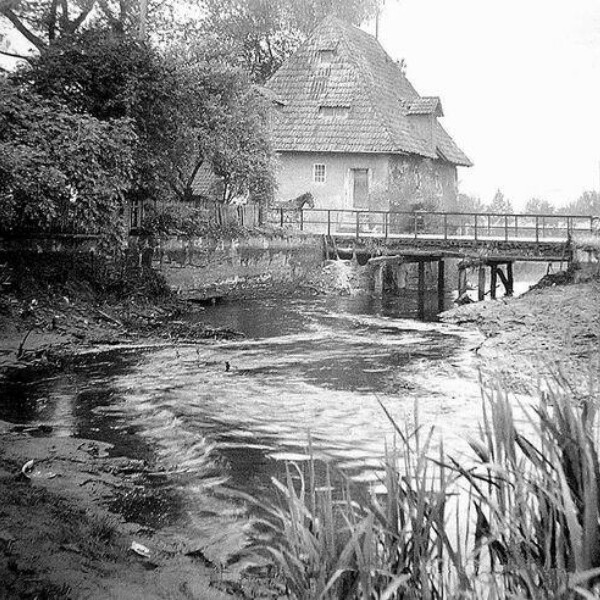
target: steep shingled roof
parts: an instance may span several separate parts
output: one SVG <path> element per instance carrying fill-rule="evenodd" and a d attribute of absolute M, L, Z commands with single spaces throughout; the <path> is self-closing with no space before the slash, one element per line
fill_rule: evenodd
<path fill-rule="evenodd" d="M 409 153 L 431 158 L 443 157 L 454 164 L 468 166 L 472 163 L 435 119 L 433 136 L 435 147 L 420 135 L 423 126 L 413 123 L 409 113 L 411 105 L 430 112 L 417 114 L 434 114 L 442 110 L 438 98 L 421 98 L 397 65 L 386 53 L 375 38 L 335 17 L 327 17 L 313 32 L 296 53 L 289 58 L 265 86 L 280 99 L 278 118 L 273 120 L 274 148 L 279 151 L 393 153 Z"/>

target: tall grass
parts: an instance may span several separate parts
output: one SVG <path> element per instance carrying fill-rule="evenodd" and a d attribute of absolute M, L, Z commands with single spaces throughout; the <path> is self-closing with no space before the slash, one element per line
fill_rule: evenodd
<path fill-rule="evenodd" d="M 495 598 L 600 598 L 600 463 L 598 459 L 598 413 L 593 394 L 581 402 L 560 376 L 555 378 L 534 408 L 521 407 L 524 418 L 515 418 L 514 403 L 500 387 L 483 389 L 484 410 L 478 433 L 470 442 L 471 456 L 447 457 L 442 445 L 433 445 L 433 430 L 424 430 L 417 422 L 403 429 L 388 415 L 396 430 L 396 444 L 385 452 L 384 494 L 370 493 L 342 478 L 343 484 L 334 490 L 329 466 L 318 478 L 313 457 L 303 466 L 288 464 L 284 481 L 273 480 L 284 498 L 280 506 L 265 507 L 262 535 L 255 547 L 267 554 L 279 567 L 292 597 L 299 600 Z"/>

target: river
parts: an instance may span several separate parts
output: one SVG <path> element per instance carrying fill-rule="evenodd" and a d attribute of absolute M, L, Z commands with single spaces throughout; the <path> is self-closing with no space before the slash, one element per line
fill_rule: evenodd
<path fill-rule="evenodd" d="M 125 516 L 149 526 L 200 537 L 212 536 L 217 559 L 222 546 L 216 531 L 238 540 L 237 511 L 222 498 L 233 488 L 260 498 L 272 498 L 272 476 L 280 477 L 286 460 L 306 461 L 309 435 L 315 456 L 336 466 L 361 485 L 378 488 L 386 444 L 393 444 L 394 427 L 380 405 L 384 405 L 401 428 L 415 420 L 427 427 L 435 425 L 447 451 L 459 453 L 476 426 L 481 405 L 474 349 L 482 342 L 477 332 L 435 322 L 420 322 L 408 317 L 406 305 L 386 304 L 364 295 L 286 299 L 267 299 L 207 306 L 201 318 L 209 324 L 232 327 L 245 335 L 235 341 L 96 351 L 77 357 L 66 372 L 45 377 L 24 374 L 2 385 L 0 407 L 0 419 L 18 422 L 41 422 L 52 425 L 55 435 L 72 436 L 113 443 L 113 453 L 147 460 L 155 471 L 135 497 L 114 499 L 115 505 Z M 223 511 L 230 512 L 227 526 L 223 525 Z"/>

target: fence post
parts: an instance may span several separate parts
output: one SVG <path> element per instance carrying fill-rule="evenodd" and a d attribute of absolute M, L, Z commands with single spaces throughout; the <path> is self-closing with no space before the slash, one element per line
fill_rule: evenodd
<path fill-rule="evenodd" d="M 542 237 L 545 238 L 546 236 L 546 218 L 544 215 L 542 218 Z"/>
<path fill-rule="evenodd" d="M 518 221 L 518 217 L 519 216 L 515 215 L 515 238 L 518 239 L 519 239 Z"/>
<path fill-rule="evenodd" d="M 304 229 L 304 210 L 302 209 L 300 209 L 300 230 L 303 231 Z"/>
<path fill-rule="evenodd" d="M 572 221 L 571 217 L 567 217 L 567 231 L 568 237 L 570 237 L 572 232 Z"/>
<path fill-rule="evenodd" d="M 508 241 L 509 238 L 508 233 L 508 215 L 505 214 L 504 216 L 505 228 L 505 241 Z"/>
<path fill-rule="evenodd" d="M 536 223 L 536 229 L 535 233 L 536 243 L 539 243 L 539 216 L 536 215 L 535 221 Z"/>
<path fill-rule="evenodd" d="M 415 212 L 413 213 L 414 219 L 414 234 L 415 240 L 418 236 L 418 224 L 417 213 Z"/>
<path fill-rule="evenodd" d="M 358 211 L 356 211 L 356 238 L 359 239 L 360 235 L 360 212 Z"/>
<path fill-rule="evenodd" d="M 388 237 L 388 231 L 389 225 L 388 220 L 389 214 L 390 213 L 386 212 L 384 214 L 384 227 L 385 239 L 389 238 Z"/>
<path fill-rule="evenodd" d="M 282 208 L 280 208 L 280 227 L 283 228 L 284 222 L 284 209 Z"/>
<path fill-rule="evenodd" d="M 593 223 L 594 219 L 594 217 L 592 216 L 590 216 L 590 233 L 593 233 L 594 231 Z"/>
<path fill-rule="evenodd" d="M 448 232 L 447 213 L 444 213 L 443 217 L 444 227 L 444 239 L 447 240 L 448 238 Z"/>
<path fill-rule="evenodd" d="M 476 242 L 478 239 L 478 215 L 476 214 L 474 214 L 474 238 Z"/>
<path fill-rule="evenodd" d="M 330 236 L 331 234 L 331 210 L 327 210 L 327 235 Z"/>

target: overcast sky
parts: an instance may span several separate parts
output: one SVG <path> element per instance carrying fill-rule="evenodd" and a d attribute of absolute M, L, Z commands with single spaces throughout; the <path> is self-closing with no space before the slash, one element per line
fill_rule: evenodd
<path fill-rule="evenodd" d="M 576 198 L 583 190 L 596 189 L 600 186 L 600 0 L 387 0 L 380 23 L 380 42 L 393 58 L 405 58 L 408 68 L 407 75 L 421 95 L 440 95 L 445 114 L 442 122 L 476 166 L 458 171 L 462 190 L 490 200 L 496 189 L 501 188 L 517 207 L 522 207 L 529 198 L 536 196 L 560 205 Z"/>

